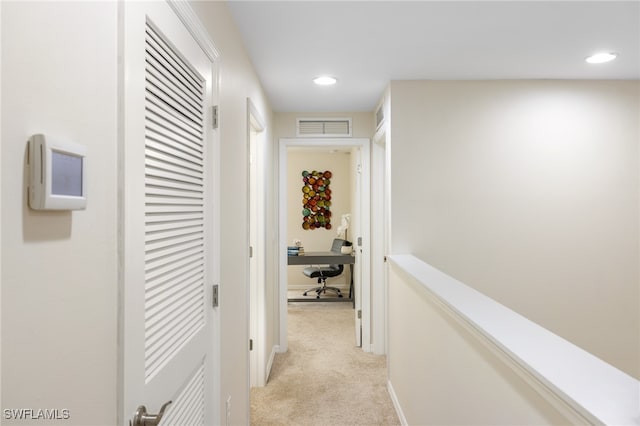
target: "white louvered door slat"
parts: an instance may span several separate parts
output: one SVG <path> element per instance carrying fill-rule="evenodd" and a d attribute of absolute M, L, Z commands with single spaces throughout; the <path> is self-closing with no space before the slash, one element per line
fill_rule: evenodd
<path fill-rule="evenodd" d="M 147 137 L 147 147 L 150 149 L 154 149 L 160 150 L 170 155 L 179 156 L 185 160 L 193 162 L 197 164 L 201 164 L 201 153 L 177 145 L 174 140 L 171 139 L 162 134 L 148 132 Z"/>
<path fill-rule="evenodd" d="M 152 232 L 147 235 L 147 256 L 148 254 L 147 262 L 149 262 L 160 253 L 188 247 L 199 247 L 201 252 L 203 250 L 202 227 L 180 227 L 181 223 L 177 223 L 173 228 Z"/>
<path fill-rule="evenodd" d="M 179 121 L 181 126 L 185 126 L 186 130 L 197 136 L 197 132 L 202 124 L 196 115 L 184 104 L 178 99 L 168 97 L 162 100 L 162 96 L 171 95 L 171 90 L 162 86 L 162 82 L 154 79 L 152 75 L 148 77 L 147 96 L 148 101 L 147 108 L 153 110 L 155 114 L 162 115 L 168 115 L 173 120 Z"/>
<path fill-rule="evenodd" d="M 203 221 L 196 216 L 192 218 L 187 218 L 177 221 L 173 220 L 169 217 L 164 217 L 156 216 L 152 218 L 148 218 L 147 225 L 149 233 L 170 229 L 178 229 L 182 227 L 186 229 L 194 227 L 203 227 Z"/>
<path fill-rule="evenodd" d="M 171 181 L 164 184 L 157 185 L 161 187 L 165 186 L 170 189 L 171 185 L 185 184 L 190 185 L 190 189 L 194 191 L 199 192 L 202 184 L 201 180 L 193 177 L 178 173 L 172 173 L 168 171 L 159 169 L 152 169 L 151 167 L 147 167 L 147 178 L 154 178 Z"/>
<path fill-rule="evenodd" d="M 150 197 L 155 196 L 161 198 L 169 196 L 175 199 L 184 199 L 189 200 L 196 199 L 197 195 L 197 191 L 188 190 L 184 189 L 177 189 L 164 186 L 159 186 L 149 182 L 147 189 L 148 193 Z"/>
<path fill-rule="evenodd" d="M 167 251 L 163 252 L 164 256 L 159 256 L 150 260 L 150 262 L 159 263 L 171 263 L 176 266 L 161 269 L 160 273 L 153 273 L 160 268 L 148 269 L 147 272 L 149 277 L 148 284 L 148 289 L 174 274 L 170 272 L 180 271 L 182 273 L 201 268 L 201 264 L 204 260 L 201 247 L 190 247 L 183 250 L 179 250 Z"/>
<path fill-rule="evenodd" d="M 153 85 L 164 93 L 162 95 L 152 88 L 151 91 L 157 93 L 158 97 L 163 99 L 163 102 L 182 105 L 186 109 L 192 111 L 193 114 L 197 116 L 198 105 L 199 101 L 198 82 L 194 85 L 186 85 L 181 81 L 175 80 L 176 74 L 169 71 L 166 67 L 169 64 L 160 57 L 156 55 L 154 51 L 147 51 L 146 59 L 147 69 L 147 90 L 150 89 L 149 85 Z"/>
<path fill-rule="evenodd" d="M 151 240 L 146 244 L 149 248 L 145 256 L 145 260 L 150 268 L 154 266 L 154 262 L 168 263 L 164 257 L 177 253 L 185 251 L 194 251 L 194 255 L 201 255 L 203 252 L 203 242 L 201 236 L 202 231 L 196 228 L 196 232 L 186 233 L 178 231 L 164 231 L 174 235 L 170 237 L 164 237 L 160 240 Z"/>
<path fill-rule="evenodd" d="M 163 163 L 170 164 L 190 171 L 195 174 L 197 173 L 201 178 L 202 175 L 201 170 L 202 164 L 192 162 L 188 158 L 184 158 L 180 156 L 155 147 L 152 145 L 146 147 L 147 158 Z"/>
<path fill-rule="evenodd" d="M 190 91 L 199 97 L 200 78 L 197 71 L 181 66 L 185 61 L 180 54 L 155 31 L 147 29 L 146 34 L 146 46 L 147 52 L 152 49 L 159 54 L 158 59 L 165 61 L 165 69 L 174 74 L 176 83 L 184 84 L 185 88 L 184 92 L 187 93 Z"/>
<path fill-rule="evenodd" d="M 204 258 L 199 254 L 197 255 L 175 260 L 172 265 L 163 265 L 148 269 L 144 272 L 148 276 L 146 289 L 148 291 L 156 286 L 168 286 L 172 285 L 172 281 L 178 279 L 187 274 L 199 272 L 203 266 Z"/>
<path fill-rule="evenodd" d="M 154 94 L 157 98 L 155 99 L 161 99 L 161 103 L 166 103 L 170 105 L 178 105 L 184 112 L 186 117 L 197 120 L 198 110 L 198 96 L 183 90 L 187 87 L 174 80 L 175 75 L 163 71 L 162 67 L 164 63 L 155 59 L 151 54 L 147 54 L 147 91 Z"/>
<path fill-rule="evenodd" d="M 154 294 L 159 302 L 164 298 L 178 298 L 182 294 L 188 292 L 191 287 L 202 277 L 198 274 L 194 274 L 184 278 L 181 282 L 176 282 L 170 291 L 158 288 L 149 292 Z M 158 314 L 162 313 L 162 307 L 160 303 L 157 305 L 149 304 L 148 310 L 148 317 L 151 318 Z"/>
<path fill-rule="evenodd" d="M 186 240 L 183 244 L 177 245 L 166 246 L 161 249 L 159 249 L 154 253 L 149 254 L 144 258 L 148 263 L 157 262 L 179 264 L 184 259 L 192 259 L 197 256 L 202 256 L 202 242 L 198 240 Z"/>
<path fill-rule="evenodd" d="M 147 129 L 151 138 L 159 134 L 171 138 L 174 143 L 186 148 L 189 148 L 193 150 L 195 155 L 200 155 L 203 153 L 199 150 L 198 141 L 201 136 L 196 134 L 190 129 L 186 129 L 180 126 L 180 123 L 177 123 L 167 120 L 163 112 L 157 112 L 155 109 L 147 107 L 146 109 Z"/>
<path fill-rule="evenodd" d="M 180 425 L 201 426 L 214 423 L 213 386 L 214 368 L 214 312 L 207 300 L 217 274 L 218 252 L 211 249 L 219 225 L 212 209 L 217 196 L 214 190 L 211 167 L 217 163 L 211 146 L 214 136 L 208 111 L 212 106 L 214 87 L 214 53 L 195 40 L 192 29 L 187 29 L 184 22 L 195 22 L 180 16 L 189 5 L 160 1 L 159 2 L 123 2 L 125 96 L 124 103 L 124 215 L 124 343 L 125 361 L 123 366 L 124 388 L 122 424 L 127 424 L 138 406 L 145 405 L 148 413 L 157 413 L 165 402 L 170 401 L 160 425 Z"/>
<path fill-rule="evenodd" d="M 161 189 L 165 188 L 175 190 L 189 191 L 197 193 L 201 190 L 201 181 L 187 182 L 178 181 L 171 179 L 169 179 L 161 175 L 162 174 L 160 170 L 152 170 L 146 170 L 145 185 L 150 188 L 155 187 Z"/>
<path fill-rule="evenodd" d="M 202 183 L 202 175 L 194 173 L 189 169 L 185 168 L 184 166 L 176 165 L 166 161 L 157 160 L 152 157 L 147 156 L 147 168 L 152 176 L 154 171 L 170 173 L 181 176 L 183 176 L 185 180 L 198 184 Z"/>
<path fill-rule="evenodd" d="M 199 93 L 198 82 L 194 85 L 186 85 L 181 81 L 175 80 L 175 74 L 170 72 L 166 67 L 168 63 L 158 56 L 154 56 L 155 51 L 148 51 L 146 56 L 148 81 L 147 82 L 153 84 L 163 91 L 165 95 L 159 95 L 160 98 L 165 99 L 166 102 L 175 102 L 182 105 L 187 109 L 192 111 L 196 116 L 197 114 Z"/>
<path fill-rule="evenodd" d="M 179 401 L 167 415 L 162 424 L 171 425 L 196 425 L 203 424 L 203 407 L 202 402 L 204 398 L 202 392 L 204 381 L 204 368 L 201 366 L 193 375 L 177 399 Z"/>
<path fill-rule="evenodd" d="M 159 318 L 153 325 L 155 328 L 150 327 L 149 338 L 149 342 L 156 345 L 148 350 L 147 359 L 150 365 L 147 375 L 152 375 L 155 368 L 161 368 L 161 361 L 166 360 L 171 357 L 170 351 L 165 349 L 175 350 L 181 346 L 178 340 L 171 338 L 176 335 L 185 337 L 192 332 L 198 327 L 198 319 L 195 313 L 190 313 L 183 310 L 178 311 L 179 304 L 174 310 L 176 312 L 170 312 L 176 320 L 171 320 L 167 318 Z M 178 303 L 187 303 L 192 302 L 197 295 L 183 301 L 179 299 Z"/>
<path fill-rule="evenodd" d="M 204 326 L 204 228 L 196 228 L 194 232 L 184 233 L 180 220 L 174 220 L 173 226 L 160 230 L 146 226 L 145 260 L 146 280 L 145 295 L 145 377 L 149 380 L 195 332 Z M 146 75 L 146 117 L 156 125 L 182 135 L 197 152 L 203 152 L 204 93 L 205 83 L 171 47 L 152 26 L 147 26 L 147 53 L 157 58 L 170 58 L 171 61 L 157 61 L 153 68 L 147 60 Z M 204 168 L 202 163 L 194 164 L 152 143 L 145 148 L 145 169 L 147 176 L 162 176 L 167 179 L 196 184 L 187 198 L 155 186 L 145 188 L 145 215 L 152 215 L 158 212 L 177 213 L 186 211 L 202 215 L 197 219 L 204 220 Z M 198 278 L 177 293 L 162 292 L 176 286 L 179 275 L 189 274 Z M 148 129 L 147 134 L 153 137 L 159 130 L 155 126 Z M 184 85 L 181 78 L 188 76 L 190 85 Z"/>
<path fill-rule="evenodd" d="M 147 76 L 161 78 L 166 82 L 166 87 L 170 88 L 175 87 L 172 93 L 167 93 L 166 99 L 171 98 L 180 102 L 197 114 L 200 95 L 200 81 L 199 76 L 192 74 L 181 66 L 183 61 L 175 56 L 165 55 L 170 48 L 166 44 L 160 45 L 154 43 L 153 32 L 148 32 L 147 45 L 147 54 L 145 58 L 147 63 Z"/>

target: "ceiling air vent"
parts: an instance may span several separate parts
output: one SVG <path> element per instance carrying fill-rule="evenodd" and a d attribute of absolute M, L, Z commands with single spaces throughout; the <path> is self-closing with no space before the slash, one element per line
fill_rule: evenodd
<path fill-rule="evenodd" d="M 322 118 L 297 118 L 297 137 L 351 137 L 352 135 L 351 119 L 345 118 L 330 118 L 326 119 Z"/>

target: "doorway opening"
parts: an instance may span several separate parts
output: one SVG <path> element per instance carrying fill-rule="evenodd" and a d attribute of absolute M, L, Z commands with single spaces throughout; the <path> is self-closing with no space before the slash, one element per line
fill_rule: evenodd
<path fill-rule="evenodd" d="M 355 258 L 353 273 L 354 334 L 357 345 L 367 352 L 371 352 L 370 341 L 371 304 L 370 295 L 370 157 L 370 140 L 362 138 L 334 138 L 329 140 L 321 139 L 280 139 L 279 156 L 280 171 L 279 178 L 279 264 L 280 278 L 279 282 L 280 330 L 279 352 L 286 352 L 288 347 L 287 320 L 287 312 L 289 293 L 289 278 L 293 273 L 305 280 L 301 272 L 289 271 L 287 252 L 284 248 L 292 245 L 294 239 L 300 239 L 306 251 L 328 251 L 332 240 L 337 237 L 337 228 L 342 224 L 342 215 L 349 214 L 351 219 L 347 235 L 348 240 L 352 241 Z M 340 191 L 346 192 L 348 202 L 340 210 L 332 201 L 336 190 L 332 187 L 331 228 L 323 227 L 313 230 L 303 229 L 302 186 L 302 175 L 304 171 L 310 172 L 318 168 L 331 171 L 332 164 L 337 167 L 339 163 L 347 163 L 348 176 Z M 291 166 L 288 157 L 308 157 L 319 159 L 320 152 L 327 156 L 335 156 L 333 161 L 325 162 L 327 168 L 320 163 L 316 166 Z M 314 283 L 307 279 L 307 286 L 312 287 Z M 301 293 L 304 289 L 295 289 Z M 298 231 L 289 232 L 292 228 Z M 302 170 L 308 168 L 313 170 Z"/>

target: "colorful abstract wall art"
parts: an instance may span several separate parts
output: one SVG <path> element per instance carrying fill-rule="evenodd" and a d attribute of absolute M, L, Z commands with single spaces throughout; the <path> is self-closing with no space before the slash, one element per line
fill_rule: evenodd
<path fill-rule="evenodd" d="M 331 229 L 331 198 L 330 179 L 333 175 L 329 170 L 321 172 L 315 170 L 310 172 L 306 170 L 302 172 L 302 179 L 303 183 L 302 190 L 303 195 L 302 202 L 303 206 L 302 215 L 303 217 L 302 228 L 306 230 L 312 230 L 320 228 Z"/>

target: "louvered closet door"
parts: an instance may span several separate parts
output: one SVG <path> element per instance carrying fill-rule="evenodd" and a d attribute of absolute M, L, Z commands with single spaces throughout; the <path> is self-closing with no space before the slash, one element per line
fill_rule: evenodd
<path fill-rule="evenodd" d="M 201 425 L 214 423 L 213 397 L 215 328 L 210 293 L 217 271 L 212 241 L 216 229 L 212 208 L 216 194 L 211 184 L 212 166 L 212 129 L 207 114 L 212 102 L 213 64 L 168 5 L 162 1 L 130 5 L 125 1 L 125 41 L 134 40 L 125 50 L 125 105 L 124 172 L 123 189 L 125 194 L 124 261 L 125 331 L 122 423 L 127 424 L 139 406 L 144 405 L 150 414 L 156 414 L 165 402 L 171 401 L 161 421 L 162 425 Z"/>

